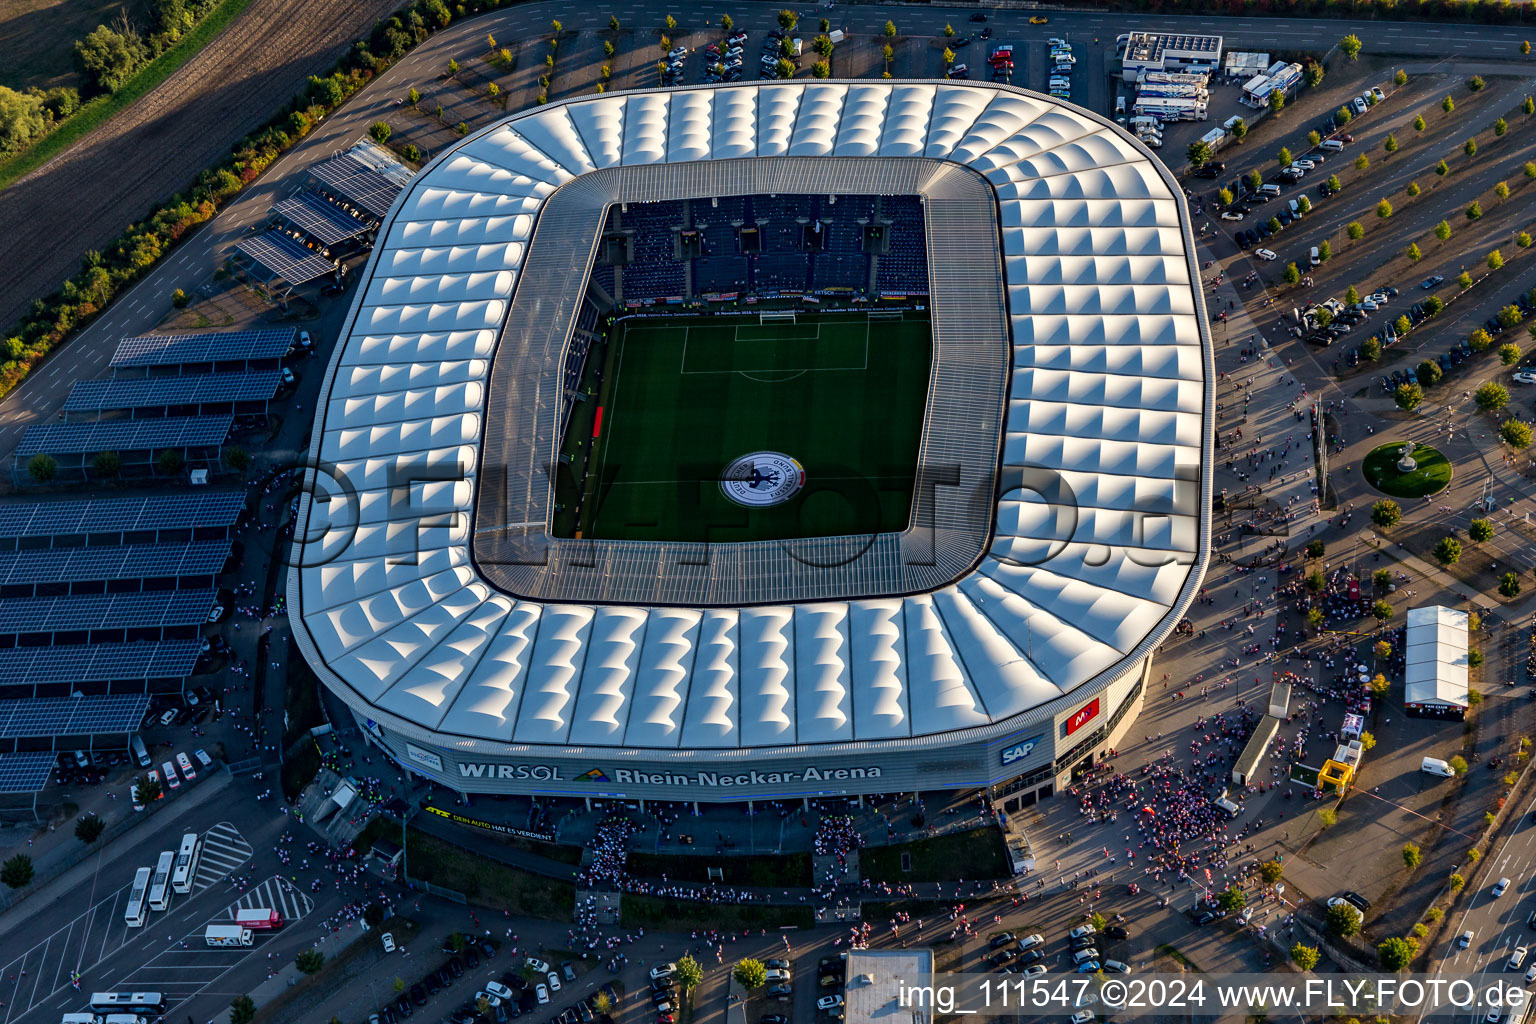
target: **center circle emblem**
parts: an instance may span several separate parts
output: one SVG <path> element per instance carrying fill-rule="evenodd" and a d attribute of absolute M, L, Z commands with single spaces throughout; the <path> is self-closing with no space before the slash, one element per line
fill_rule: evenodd
<path fill-rule="evenodd" d="M 805 472 L 796 460 L 782 453 L 762 451 L 740 456 L 728 464 L 720 475 L 721 490 L 728 499 L 740 505 L 750 507 L 768 507 L 781 504 L 791 499 L 805 484 Z"/>

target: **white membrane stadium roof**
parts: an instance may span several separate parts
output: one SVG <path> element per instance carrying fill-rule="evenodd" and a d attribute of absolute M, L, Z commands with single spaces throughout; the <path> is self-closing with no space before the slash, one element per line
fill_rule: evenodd
<path fill-rule="evenodd" d="M 329 368 L 312 455 L 356 490 L 356 500 L 305 500 L 309 542 L 289 582 L 303 648 L 322 674 L 394 729 L 490 752 L 501 744 L 675 750 L 878 743 L 985 730 L 1082 687 L 1123 676 L 1169 634 L 1198 586 L 1209 544 L 1210 362 L 1183 195 L 1147 151 L 1106 121 L 1040 95 L 987 84 L 822 82 L 733 85 L 594 97 L 528 109 L 480 132 L 438 157 L 404 191 L 384 223 L 360 293 Z M 965 164 L 989 180 L 997 196 L 1014 356 L 1001 463 L 1056 470 L 1078 495 L 1074 510 L 1016 491 L 998 503 L 992 556 L 938 591 L 899 598 L 728 608 L 541 605 L 494 591 L 470 562 L 474 485 L 491 360 L 539 211 L 553 190 L 598 168 L 758 156 L 923 157 Z M 394 473 L 406 465 L 444 467 L 459 463 L 469 479 L 398 487 Z"/>

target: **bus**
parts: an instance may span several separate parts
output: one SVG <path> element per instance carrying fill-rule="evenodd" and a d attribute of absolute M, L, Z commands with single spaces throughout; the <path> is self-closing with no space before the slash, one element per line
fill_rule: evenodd
<path fill-rule="evenodd" d="M 116 1012 L 121 1013 L 146 1013 L 163 1014 L 166 1007 L 165 999 L 160 992 L 96 992 L 91 995 L 91 1009 L 100 1013 Z"/>
<path fill-rule="evenodd" d="M 130 891 L 130 895 L 125 914 L 126 927 L 133 928 L 143 927 L 147 918 L 147 910 L 146 903 L 152 875 L 152 870 L 146 866 L 138 869 Z"/>
<path fill-rule="evenodd" d="M 172 851 L 165 851 L 160 854 L 149 891 L 148 904 L 150 909 L 156 911 L 166 911 L 170 904 L 170 880 L 176 854 Z"/>
<path fill-rule="evenodd" d="M 201 847 L 199 834 L 189 833 L 183 836 L 176 856 L 171 885 L 174 892 L 184 894 L 190 893 L 200 859 Z"/>

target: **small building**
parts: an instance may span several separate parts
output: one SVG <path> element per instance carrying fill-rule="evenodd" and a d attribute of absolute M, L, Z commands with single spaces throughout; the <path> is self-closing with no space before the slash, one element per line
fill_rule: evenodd
<path fill-rule="evenodd" d="M 1279 720 L 1271 715 L 1266 715 L 1260 721 L 1238 759 L 1231 773 L 1231 781 L 1236 785 L 1247 786 L 1261 768 L 1263 759 L 1278 730 Z"/>
<path fill-rule="evenodd" d="M 1290 683 L 1283 679 L 1279 679 L 1272 685 L 1268 713 L 1271 716 L 1282 720 L 1289 716 L 1288 710 L 1291 693 Z"/>
<path fill-rule="evenodd" d="M 933 952 L 925 947 L 912 949 L 850 950 L 847 954 L 845 989 L 844 1024 L 931 1024 L 935 1008 L 924 999 L 911 993 L 909 988 L 920 986 L 926 989 L 928 998 L 932 997 Z"/>
<path fill-rule="evenodd" d="M 1430 606 L 1408 610 L 1405 636 L 1404 702 L 1407 713 L 1412 716 L 1463 719 L 1469 705 L 1468 616 L 1466 612 L 1442 606 Z"/>
<path fill-rule="evenodd" d="M 1117 49 L 1121 56 L 1123 79 L 1128 82 L 1135 82 L 1147 72 L 1186 71 L 1213 73 L 1220 68 L 1223 38 L 1218 35 L 1194 35 L 1135 31 L 1117 37 Z"/>

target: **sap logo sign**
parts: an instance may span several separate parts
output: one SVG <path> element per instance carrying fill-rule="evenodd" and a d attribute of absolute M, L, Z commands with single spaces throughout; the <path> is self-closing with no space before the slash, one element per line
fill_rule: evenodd
<path fill-rule="evenodd" d="M 1009 766 L 1028 757 L 1042 737 L 1037 737 L 1001 750 L 1002 765 Z"/>

